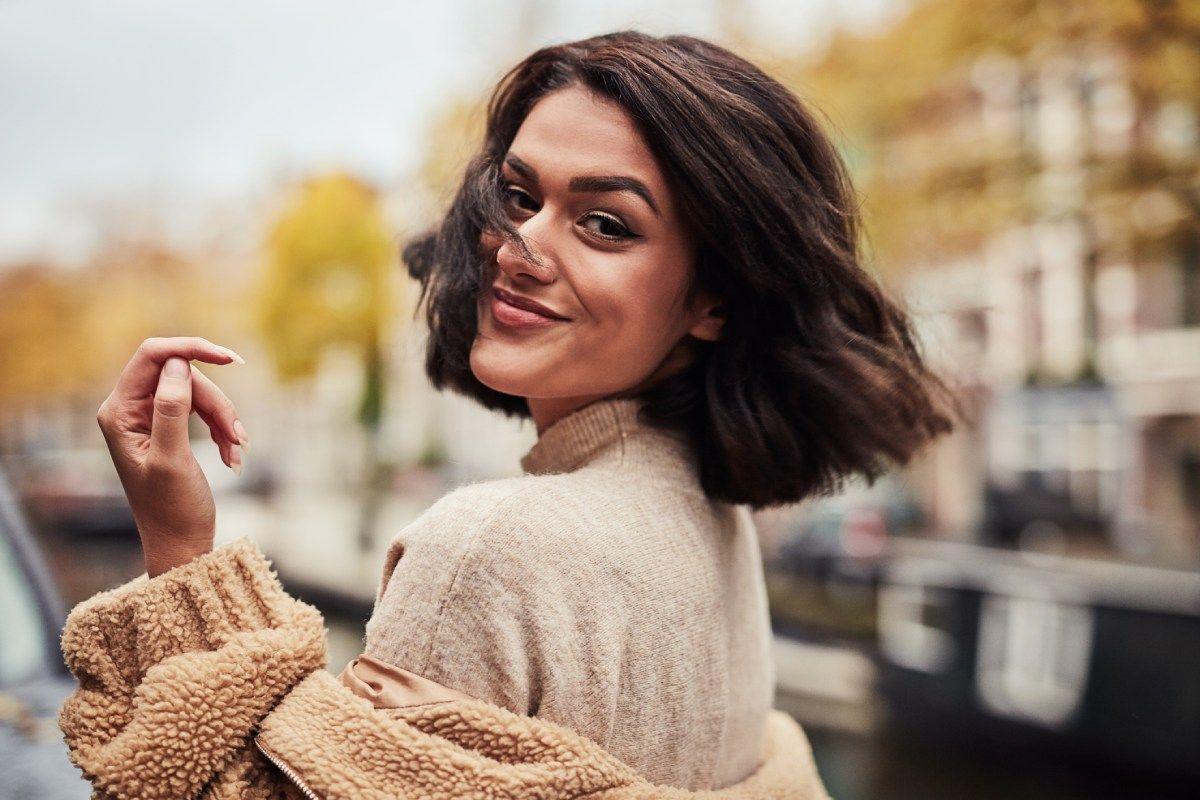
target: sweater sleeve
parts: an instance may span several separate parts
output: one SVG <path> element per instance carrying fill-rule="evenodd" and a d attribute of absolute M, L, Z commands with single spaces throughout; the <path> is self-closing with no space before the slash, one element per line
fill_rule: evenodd
<path fill-rule="evenodd" d="M 59 719 L 72 759 L 94 786 L 99 798 L 192 798 L 217 786 L 239 797 L 270 797 L 281 791 L 265 761 L 254 750 L 250 737 L 258 723 L 291 688 L 325 663 L 324 625 L 319 611 L 287 595 L 262 553 L 247 539 L 240 539 L 151 579 L 145 575 L 80 603 L 70 612 L 62 637 L 62 651 L 79 685 L 62 706 Z"/>

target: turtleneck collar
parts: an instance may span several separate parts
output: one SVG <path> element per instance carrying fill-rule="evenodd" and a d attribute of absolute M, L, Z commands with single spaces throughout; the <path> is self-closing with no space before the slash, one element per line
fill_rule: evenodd
<path fill-rule="evenodd" d="M 681 480 L 696 480 L 696 462 L 690 444 L 674 432 L 652 427 L 638 419 L 638 412 L 644 401 L 639 398 L 604 398 L 578 408 L 550 425 L 519 461 L 524 472 L 532 475 L 571 472 L 593 461 L 612 461 L 623 467 L 674 471 L 673 478 Z"/>

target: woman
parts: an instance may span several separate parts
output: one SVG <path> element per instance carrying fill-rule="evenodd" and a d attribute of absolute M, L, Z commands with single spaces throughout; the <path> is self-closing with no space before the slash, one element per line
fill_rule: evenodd
<path fill-rule="evenodd" d="M 843 165 L 817 123 L 792 94 L 743 59 L 701 39 L 624 31 L 538 50 L 504 76 L 490 102 L 485 140 L 438 229 L 405 247 L 404 261 L 421 286 L 430 331 L 426 367 L 433 385 L 470 396 L 488 408 L 533 420 L 539 438 L 521 460 L 522 476 L 456 488 L 394 537 L 386 558 L 363 653 L 336 679 L 324 672 L 323 628 L 317 612 L 285 595 L 260 553 L 245 539 L 213 551 L 214 501 L 187 443 L 187 418 L 193 410 L 207 423 L 227 465 L 238 469 L 246 434 L 229 399 L 188 361 L 229 364 L 239 357 L 201 338 L 149 339 L 139 348 L 97 416 L 138 522 L 148 573 L 76 607 L 64 633 L 64 652 L 81 685 L 60 716 L 75 760 L 102 793 L 112 797 L 269 796 L 299 790 L 310 796 L 660 797 L 721 788 L 723 797 L 823 797 L 800 732 L 772 709 L 774 681 L 761 557 L 749 511 L 835 492 L 852 473 L 874 477 L 950 427 L 956 398 L 921 361 L 905 316 L 858 260 L 858 215 Z"/>

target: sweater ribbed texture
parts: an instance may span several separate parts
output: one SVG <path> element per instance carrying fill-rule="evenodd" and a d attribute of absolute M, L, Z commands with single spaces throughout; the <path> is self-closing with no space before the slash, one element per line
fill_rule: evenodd
<path fill-rule="evenodd" d="M 447 494 L 396 535 L 388 548 L 375 610 L 367 626 L 366 653 L 517 713 L 546 719 L 584 734 L 654 782 L 692 790 L 726 787 L 750 774 L 761 760 L 763 724 L 775 698 L 771 638 L 759 543 L 748 507 L 713 501 L 703 493 L 692 448 L 676 435 L 649 427 L 638 419 L 639 399 L 617 398 L 592 402 L 551 424 L 521 459 L 522 476 L 465 485 Z"/>
<path fill-rule="evenodd" d="M 80 684 L 60 708 L 59 722 L 72 760 L 93 785 L 95 800 L 175 800 L 182 798 L 265 800 L 286 797 L 272 767 L 248 747 L 248 734 L 267 712 L 306 676 L 320 670 L 325 661 L 325 630 L 318 610 L 287 595 L 263 556 L 249 540 L 241 539 L 150 579 L 144 575 L 79 603 L 70 613 L 61 640 L 65 661 Z"/>

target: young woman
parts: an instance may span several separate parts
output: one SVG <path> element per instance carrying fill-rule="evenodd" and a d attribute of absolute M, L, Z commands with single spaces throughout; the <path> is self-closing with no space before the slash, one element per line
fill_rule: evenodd
<path fill-rule="evenodd" d="M 506 414 L 533 419 L 539 438 L 521 460 L 522 476 L 458 487 L 395 536 L 388 551 L 363 653 L 336 680 L 323 672 L 323 629 L 317 612 L 285 595 L 257 549 L 244 540 L 213 551 L 214 499 L 189 447 L 186 421 L 193 410 L 207 423 L 227 465 L 237 467 L 246 434 L 229 399 L 188 361 L 230 364 L 233 353 L 200 338 L 148 338 L 130 361 L 97 416 L 138 522 L 148 574 L 76 607 L 64 635 L 64 652 L 81 685 L 60 717 L 76 762 L 100 790 L 116 797 L 267 796 L 299 787 L 309 796 L 398 796 L 418 785 L 387 783 L 403 772 L 432 796 L 662 796 L 715 788 L 737 797 L 824 796 L 811 771 L 798 767 L 803 744 L 780 733 L 761 558 L 750 510 L 836 492 L 853 473 L 872 479 L 951 427 L 957 398 L 922 362 L 906 315 L 860 263 L 856 203 L 842 163 L 812 114 L 784 87 L 729 51 L 697 38 L 623 31 L 538 50 L 504 76 L 490 101 L 485 139 L 443 221 L 402 254 L 421 291 L 430 331 L 426 367 L 431 381 Z M 421 750 L 446 729 L 413 714 L 462 705 L 577 739 L 595 770 L 555 762 L 555 793 L 489 769 L 533 767 L 481 747 L 501 739 L 463 736 L 488 757 L 463 772 L 460 751 Z M 447 763 L 408 772 L 391 759 L 398 753 L 442 752 Z M 386 767 L 362 767 L 364 751 Z"/>

